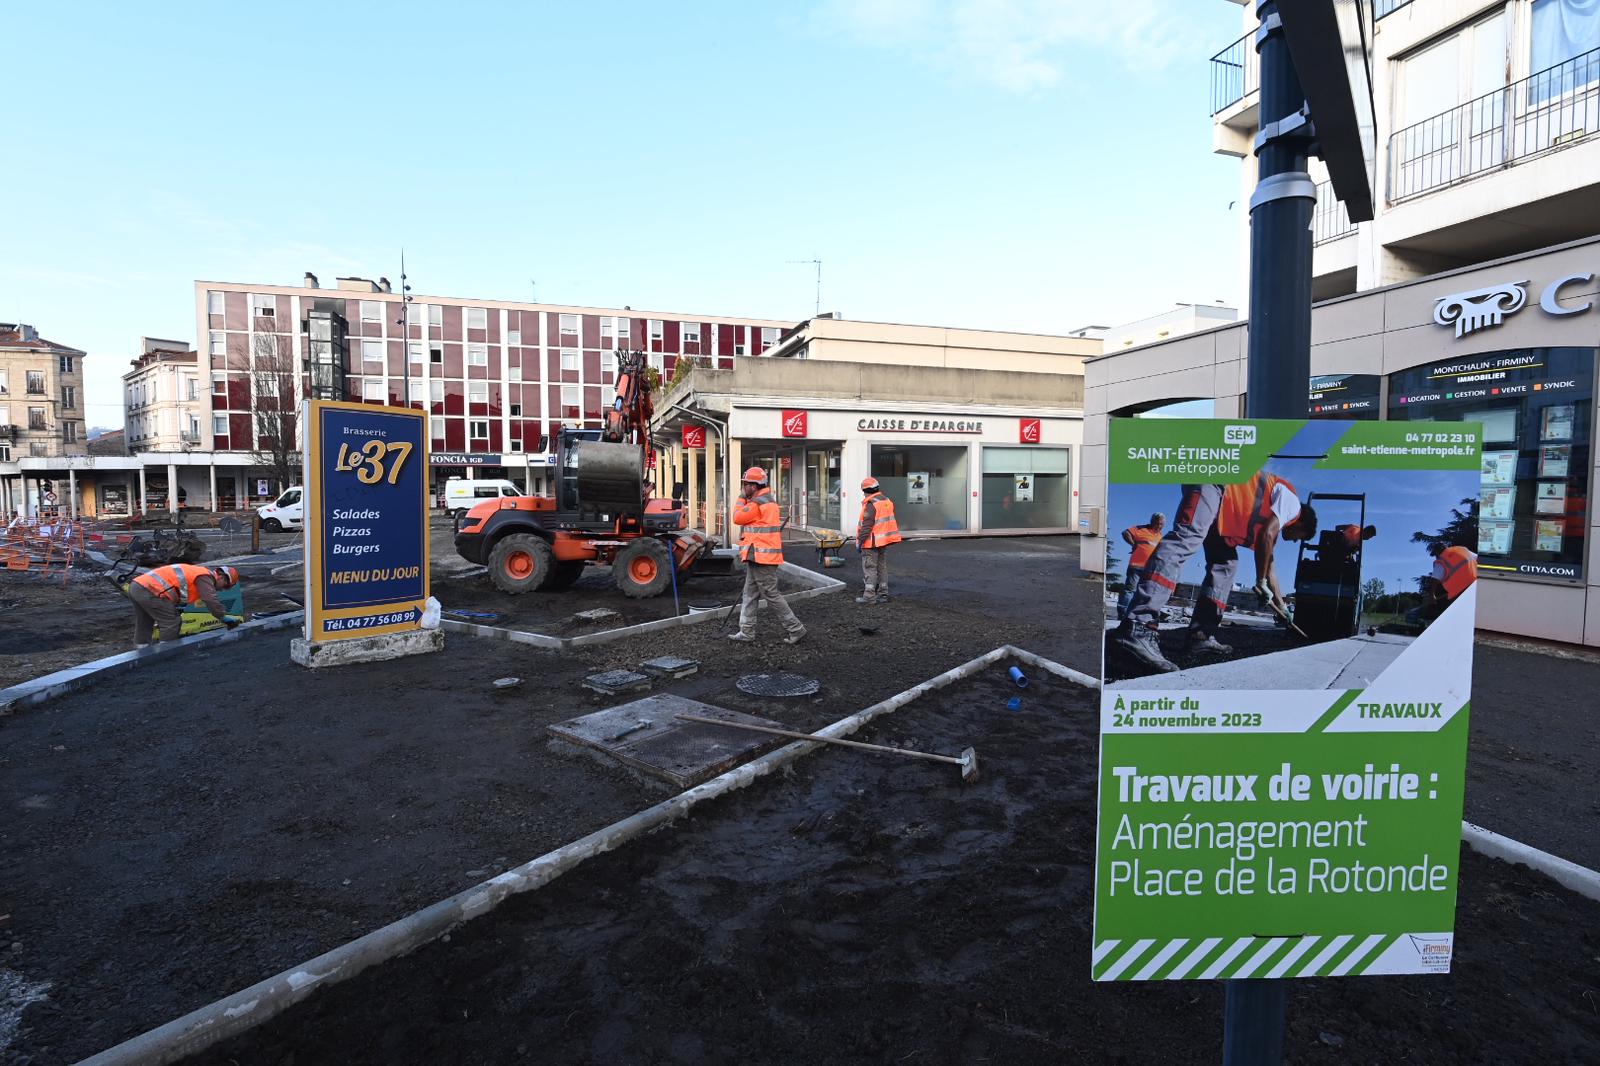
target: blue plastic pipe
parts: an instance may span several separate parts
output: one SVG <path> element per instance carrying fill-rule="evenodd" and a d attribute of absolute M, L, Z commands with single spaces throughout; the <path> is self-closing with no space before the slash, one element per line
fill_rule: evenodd
<path fill-rule="evenodd" d="M 1009 676 L 1019 689 L 1024 689 L 1028 687 L 1029 681 L 1023 674 L 1019 667 L 1013 666 L 1009 668 Z"/>

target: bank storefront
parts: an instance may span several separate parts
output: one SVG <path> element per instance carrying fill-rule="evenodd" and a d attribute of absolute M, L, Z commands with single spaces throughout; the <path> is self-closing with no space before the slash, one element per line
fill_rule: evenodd
<path fill-rule="evenodd" d="M 792 527 L 853 531 L 861 504 L 860 482 L 871 474 L 895 503 L 899 528 L 907 534 L 960 535 L 1072 532 L 1076 521 L 1076 453 L 1082 441 L 1082 417 L 1002 409 L 985 411 L 845 409 L 816 406 L 766 407 L 740 405 L 730 411 L 730 433 L 743 468 L 754 465 L 770 470 L 780 502 Z"/>
<path fill-rule="evenodd" d="M 1313 418 L 1376 418 L 1413 423 L 1456 420 L 1482 423 L 1484 446 L 1479 492 L 1459 505 L 1462 519 L 1478 521 L 1479 627 L 1541 638 L 1600 645 L 1600 569 L 1595 563 L 1597 526 L 1587 503 L 1596 487 L 1594 390 L 1600 346 L 1600 238 L 1319 304 L 1313 311 L 1312 383 L 1306 414 Z M 1228 386 L 1214 389 L 1218 416 L 1243 415 L 1245 325 L 1110 355 L 1089 364 L 1086 375 L 1086 461 L 1094 464 L 1084 483 L 1085 520 L 1093 526 L 1103 502 L 1106 418 L 1162 400 L 1199 398 L 1201 378 Z M 1104 541 L 1084 546 L 1085 568 L 1103 571 Z M 1379 533 L 1407 538 L 1438 531 L 1404 529 Z"/>

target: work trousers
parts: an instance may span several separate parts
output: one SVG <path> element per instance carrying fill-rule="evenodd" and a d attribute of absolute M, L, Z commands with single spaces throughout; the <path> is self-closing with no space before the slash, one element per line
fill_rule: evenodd
<path fill-rule="evenodd" d="M 169 599 L 155 594 L 136 584 L 129 586 L 128 595 L 134 606 L 134 644 L 143 645 L 151 642 L 153 628 L 159 627 L 161 641 L 178 640 L 181 634 L 181 614 L 178 606 Z"/>
<path fill-rule="evenodd" d="M 1222 619 L 1238 566 L 1238 550 L 1224 541 L 1216 530 L 1216 520 L 1223 494 L 1222 485 L 1182 485 L 1182 497 L 1172 529 L 1165 534 L 1153 553 L 1140 579 L 1127 612 L 1127 617 L 1137 624 L 1154 625 L 1176 589 L 1184 566 L 1200 549 L 1204 551 L 1206 570 L 1190 628 L 1202 634 L 1211 635 Z"/>
<path fill-rule="evenodd" d="M 864 548 L 861 553 L 864 581 L 864 590 L 866 595 L 889 595 L 889 583 L 887 559 L 887 548 Z"/>
<path fill-rule="evenodd" d="M 804 627 L 778 590 L 778 566 L 773 564 L 762 564 L 751 562 L 746 565 L 741 607 L 739 629 L 744 636 L 752 637 L 756 636 L 758 603 L 764 603 L 773 610 L 786 632 L 792 635 L 804 632 Z"/>
<path fill-rule="evenodd" d="M 1144 574 L 1144 569 L 1128 565 L 1122 588 L 1119 594 L 1117 609 L 1118 619 L 1125 618 L 1135 593 L 1137 586 Z"/>

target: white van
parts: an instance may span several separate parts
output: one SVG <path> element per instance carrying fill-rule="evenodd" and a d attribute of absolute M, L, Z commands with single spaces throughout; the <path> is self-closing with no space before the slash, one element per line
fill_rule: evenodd
<path fill-rule="evenodd" d="M 301 486 L 292 486 L 287 489 L 273 502 L 259 506 L 256 510 L 262 529 L 268 532 L 276 532 L 287 528 L 292 529 L 303 529 L 304 517 L 304 505 L 303 490 Z"/>
<path fill-rule="evenodd" d="M 464 517 L 470 509 L 485 500 L 506 497 L 517 497 L 526 495 L 513 481 L 501 479 L 470 480 L 451 476 L 446 482 L 444 497 L 444 509 L 455 517 Z"/>

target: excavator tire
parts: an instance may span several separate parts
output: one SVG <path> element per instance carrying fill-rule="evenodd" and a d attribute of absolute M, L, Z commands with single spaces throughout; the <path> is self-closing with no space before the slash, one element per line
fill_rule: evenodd
<path fill-rule="evenodd" d="M 543 591 L 557 591 L 569 588 L 578 581 L 584 572 L 587 564 L 582 561 L 570 561 L 562 562 L 558 561 L 554 565 L 550 578 L 543 587 Z"/>
<path fill-rule="evenodd" d="M 496 588 L 502 592 L 515 595 L 536 591 L 545 587 L 554 574 L 555 562 L 552 548 L 544 539 L 532 534 L 511 534 L 498 541 L 491 551 L 488 562 L 489 575 Z"/>
<path fill-rule="evenodd" d="M 614 581 L 619 590 L 628 598 L 647 598 L 660 595 L 671 586 L 672 576 L 668 547 L 659 540 L 647 537 L 636 540 L 618 553 L 613 564 Z"/>

